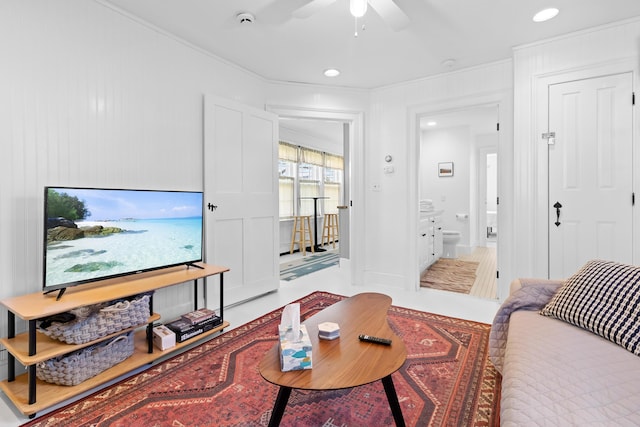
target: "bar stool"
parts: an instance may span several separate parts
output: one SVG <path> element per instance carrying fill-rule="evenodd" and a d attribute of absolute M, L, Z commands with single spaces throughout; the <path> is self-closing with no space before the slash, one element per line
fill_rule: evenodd
<path fill-rule="evenodd" d="M 307 242 L 309 242 L 312 252 L 315 252 L 311 233 L 310 220 L 310 216 L 294 216 L 293 219 L 294 219 L 290 247 L 290 254 L 292 254 L 294 250 L 294 246 L 297 242 L 300 253 L 306 255 Z"/>
<path fill-rule="evenodd" d="M 324 245 L 326 239 L 326 244 L 332 243 L 334 249 L 335 247 L 335 243 L 338 238 L 338 214 L 324 214 L 323 226 L 322 245 Z"/>

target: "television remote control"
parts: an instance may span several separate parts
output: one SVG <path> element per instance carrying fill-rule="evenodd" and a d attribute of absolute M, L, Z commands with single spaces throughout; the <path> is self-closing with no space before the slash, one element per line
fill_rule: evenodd
<path fill-rule="evenodd" d="M 392 341 L 392 340 L 384 338 L 376 337 L 368 335 L 362 334 L 357 337 L 362 341 L 363 341 L 384 345 L 391 345 Z"/>

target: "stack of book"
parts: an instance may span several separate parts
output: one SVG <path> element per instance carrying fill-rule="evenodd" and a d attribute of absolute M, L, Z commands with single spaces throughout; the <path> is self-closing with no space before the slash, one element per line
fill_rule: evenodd
<path fill-rule="evenodd" d="M 165 325 L 175 333 L 177 342 L 182 342 L 214 328 L 222 323 L 222 319 L 216 315 L 214 311 L 205 308 L 184 314 L 181 318 Z"/>

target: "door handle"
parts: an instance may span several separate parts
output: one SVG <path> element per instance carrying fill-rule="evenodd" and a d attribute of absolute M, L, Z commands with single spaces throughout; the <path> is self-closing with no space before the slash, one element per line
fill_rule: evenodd
<path fill-rule="evenodd" d="M 561 224 L 559 220 L 560 216 L 560 210 L 562 207 L 562 205 L 558 202 L 556 202 L 553 206 L 556 210 L 557 219 L 555 223 L 556 226 L 558 226 Z"/>
<path fill-rule="evenodd" d="M 218 206 L 216 205 L 214 205 L 210 203 L 208 203 L 207 207 L 211 212 L 212 210 L 212 212 L 216 210 Z"/>

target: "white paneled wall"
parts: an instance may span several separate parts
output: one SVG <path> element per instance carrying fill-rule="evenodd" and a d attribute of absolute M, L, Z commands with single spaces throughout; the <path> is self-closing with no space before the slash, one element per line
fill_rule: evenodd
<path fill-rule="evenodd" d="M 517 274 L 521 277 L 547 277 L 547 196 L 546 147 L 541 138 L 542 132 L 546 132 L 546 123 L 537 116 L 546 111 L 537 98 L 538 86 L 542 79 L 556 78 L 562 80 L 564 75 L 568 79 L 595 77 L 599 75 L 632 71 L 637 82 L 640 39 L 640 20 L 635 19 L 624 22 L 588 30 L 547 41 L 520 47 L 514 50 L 514 178 L 515 191 L 514 230 L 519 230 L 514 236 L 516 249 L 514 263 Z M 640 262 L 640 232 L 636 226 L 634 232 L 634 263 Z M 640 154 L 635 149 L 634 158 L 635 171 L 640 167 Z M 635 208 L 634 223 L 640 225 L 640 212 Z M 638 119 L 634 119 L 635 135 L 639 135 Z M 636 174 L 634 187 L 639 189 L 640 179 Z"/>
<path fill-rule="evenodd" d="M 500 113 L 501 128 L 500 157 L 504 159 L 502 185 L 503 194 L 509 195 L 511 190 L 509 163 L 512 154 L 511 137 L 511 106 L 509 101 L 512 85 L 512 65 L 510 61 L 503 61 L 440 75 L 405 84 L 373 90 L 368 130 L 367 148 L 365 152 L 366 180 L 366 230 L 376 230 L 367 234 L 368 242 L 363 246 L 367 249 L 366 260 L 367 280 L 399 287 L 412 288 L 418 280 L 416 248 L 411 246 L 417 234 L 418 184 L 418 145 L 417 128 L 413 129 L 411 125 L 419 111 L 441 111 L 475 106 L 488 100 L 492 102 L 504 100 Z M 393 155 L 395 174 L 384 174 L 383 168 L 385 154 Z M 502 208 L 508 213 L 510 197 L 506 197 Z M 505 241 L 504 253 L 508 254 L 512 250 Z M 373 191 L 372 184 L 380 184 L 380 191 Z M 509 235 L 507 225 L 504 235 Z"/>
<path fill-rule="evenodd" d="M 48 185 L 91 186 L 129 188 L 202 190 L 202 172 L 203 130 L 202 115 L 203 95 L 210 92 L 261 108 L 264 104 L 264 81 L 100 3 L 87 0 L 64 0 L 53 2 L 45 0 L 5 0 L 0 3 L 0 136 L 1 145 L 0 166 L 0 298 L 40 291 L 42 284 L 43 186 Z M 155 295 L 155 309 L 169 318 L 193 307 L 193 286 L 189 284 L 160 291 Z M 5 324 L 0 324 L 0 334 L 6 333 Z M 7 314 L 0 314 L 3 323 Z"/>

